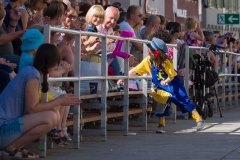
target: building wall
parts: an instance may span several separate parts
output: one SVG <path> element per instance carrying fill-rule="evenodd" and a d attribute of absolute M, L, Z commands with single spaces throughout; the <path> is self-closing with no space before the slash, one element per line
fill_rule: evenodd
<path fill-rule="evenodd" d="M 198 18 L 199 17 L 198 14 L 198 3 L 193 2 L 189 2 L 180 0 L 178 0 L 177 8 L 182 10 L 186 10 L 187 11 L 186 14 L 187 12 L 187 17 L 191 17 L 193 16 Z M 166 19 L 167 19 L 171 21 L 173 21 L 174 20 L 173 7 L 173 0 L 166 0 L 165 3 L 165 15 Z M 183 24 L 185 23 L 186 18 L 176 17 L 175 17 L 175 21 Z"/>
<path fill-rule="evenodd" d="M 165 0 L 152 0 L 148 0 L 148 4 L 150 7 L 150 9 L 156 8 L 157 12 L 157 14 L 159 14 L 164 16 L 165 12 Z M 143 11 L 144 11 L 144 1 L 146 0 L 110 0 L 110 4 L 111 4 L 115 2 L 121 2 L 122 6 L 124 6 L 122 7 L 126 9 L 131 5 L 137 5 L 141 6 Z M 169 0 L 166 0 L 167 1 Z"/>
<path fill-rule="evenodd" d="M 204 20 L 203 27 L 204 28 L 208 30 L 217 30 L 221 31 L 222 35 L 223 34 L 229 31 L 233 32 L 236 36 L 237 39 L 239 37 L 239 33 L 240 25 L 225 25 L 225 29 L 224 29 L 223 25 L 218 25 L 217 22 L 217 14 L 219 13 L 223 13 L 221 9 L 209 8 L 204 8 L 204 18 L 203 16 Z"/>

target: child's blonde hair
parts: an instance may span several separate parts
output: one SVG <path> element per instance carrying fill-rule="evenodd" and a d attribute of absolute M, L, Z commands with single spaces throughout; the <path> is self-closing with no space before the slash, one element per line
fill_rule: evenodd
<path fill-rule="evenodd" d="M 103 17 L 102 22 L 103 24 L 104 21 L 105 11 L 102 6 L 98 5 L 93 5 L 88 11 L 85 18 L 87 22 L 91 22 L 93 16 L 96 16 Z"/>
<path fill-rule="evenodd" d="M 70 12 L 69 10 L 68 15 L 75 16 L 73 17 L 78 17 L 77 11 L 73 8 L 71 6 Z"/>
<path fill-rule="evenodd" d="M 185 22 L 185 26 L 187 30 L 192 29 L 193 29 L 198 22 L 198 19 L 195 17 L 188 17 Z"/>

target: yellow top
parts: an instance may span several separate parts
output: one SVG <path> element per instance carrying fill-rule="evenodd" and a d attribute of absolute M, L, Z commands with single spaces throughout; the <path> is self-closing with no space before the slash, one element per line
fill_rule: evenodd
<path fill-rule="evenodd" d="M 147 56 L 141 63 L 137 65 L 134 69 L 135 72 L 141 75 L 148 73 L 148 74 L 152 75 L 151 68 L 150 56 Z M 171 61 L 167 60 L 166 60 L 164 64 L 163 63 L 164 71 L 168 76 L 170 78 L 172 78 L 176 76 L 177 74 L 175 70 L 174 69 L 173 63 Z"/>

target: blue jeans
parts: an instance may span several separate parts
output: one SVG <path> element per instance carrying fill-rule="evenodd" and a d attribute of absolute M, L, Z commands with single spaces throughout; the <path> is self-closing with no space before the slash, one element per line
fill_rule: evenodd
<path fill-rule="evenodd" d="M 114 75 L 117 75 L 115 76 L 119 75 L 123 75 L 124 67 L 124 59 L 120 57 L 116 57 L 110 62 L 109 66 L 113 68 L 114 70 Z M 112 53 L 112 52 L 108 53 L 107 54 L 107 58 L 109 61 L 109 58 Z"/>
<path fill-rule="evenodd" d="M 25 129 L 23 122 L 23 121 L 22 117 L 18 118 L 12 120 L 6 124 L 5 124 L 1 126 L 0 127 L 0 149 L 1 149 L 7 146 L 18 138 L 26 132 Z"/>
<path fill-rule="evenodd" d="M 5 71 L 0 69 L 0 93 L 1 93 L 10 81 L 10 77 L 8 72 Z"/>
<path fill-rule="evenodd" d="M 4 58 L 8 61 L 10 61 L 10 63 L 14 63 L 18 65 L 17 66 L 19 66 L 20 56 L 13 54 L 0 54 L 0 58 Z M 14 70 L 15 73 L 18 73 L 18 67 L 16 67 Z"/>

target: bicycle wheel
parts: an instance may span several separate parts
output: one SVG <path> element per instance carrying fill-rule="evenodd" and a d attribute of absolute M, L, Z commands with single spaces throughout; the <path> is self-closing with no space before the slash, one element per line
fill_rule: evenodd
<path fill-rule="evenodd" d="M 205 102 L 203 102 L 201 106 L 202 106 L 202 117 L 205 121 L 208 115 L 208 108 Z"/>
<path fill-rule="evenodd" d="M 208 113 L 208 117 L 212 117 L 213 115 L 213 106 L 211 102 L 209 100 L 207 103 Z"/>

